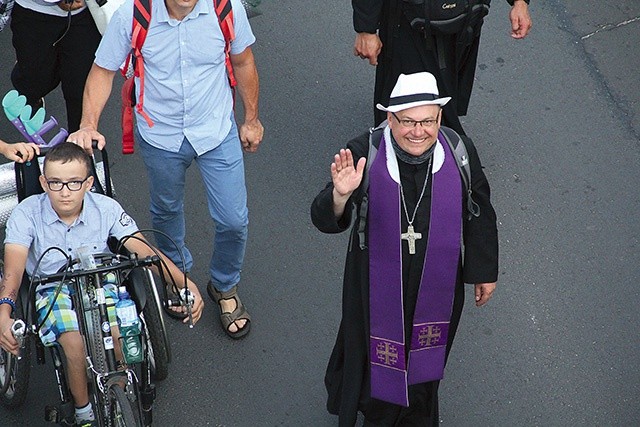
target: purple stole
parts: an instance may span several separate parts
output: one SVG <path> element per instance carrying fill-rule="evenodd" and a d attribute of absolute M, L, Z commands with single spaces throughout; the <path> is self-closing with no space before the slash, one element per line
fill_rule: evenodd
<path fill-rule="evenodd" d="M 389 134 L 386 130 L 370 170 L 368 228 L 370 291 L 370 347 L 371 397 L 407 407 L 409 403 L 407 385 L 442 379 L 444 369 L 446 347 L 461 248 L 462 216 L 462 192 L 460 175 L 453 155 L 447 143 L 438 135 L 445 154 L 444 164 L 432 177 L 430 221 L 426 253 L 409 345 L 405 342 L 402 277 L 402 258 L 401 223 L 400 185 L 393 180 L 388 169 L 387 157 L 391 154 L 397 167 L 392 147 L 384 141 Z"/>

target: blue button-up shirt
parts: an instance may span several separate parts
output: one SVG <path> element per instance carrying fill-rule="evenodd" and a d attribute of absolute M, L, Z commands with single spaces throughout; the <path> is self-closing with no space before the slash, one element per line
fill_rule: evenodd
<path fill-rule="evenodd" d="M 109 253 L 107 242 L 110 235 L 118 239 L 138 231 L 136 223 L 115 200 L 100 194 L 87 193 L 84 198 L 82 212 L 71 226 L 62 221 L 52 207 L 47 193 L 29 197 L 20 203 L 12 212 L 7 222 L 5 239 L 4 243 L 17 244 L 29 248 L 26 269 L 27 274 L 32 275 L 40 256 L 50 247 L 57 247 L 72 258 L 78 258 L 77 249 L 88 246 L 91 253 Z M 37 272 L 41 274 L 53 274 L 67 262 L 65 257 L 59 250 L 51 250 L 41 261 Z"/>
<path fill-rule="evenodd" d="M 152 16 L 142 53 L 144 60 L 144 91 L 143 108 L 155 125 L 150 128 L 144 118 L 137 113 L 137 126 L 143 139 L 154 147 L 178 153 L 185 136 L 198 154 L 211 150 L 222 142 L 230 130 L 233 101 L 226 71 L 224 50 L 225 42 L 213 5 L 213 0 L 199 0 L 192 11 L 181 21 L 170 18 L 164 1 L 152 1 Z M 95 63 L 101 67 L 113 71 L 118 70 L 130 52 L 133 16 L 133 0 L 128 0 L 114 13 L 96 53 Z M 231 0 L 233 10 L 235 38 L 231 45 L 231 54 L 240 54 L 255 41 L 245 10 L 240 0 Z M 138 100 L 140 88 L 140 81 L 136 77 L 136 96 Z"/>

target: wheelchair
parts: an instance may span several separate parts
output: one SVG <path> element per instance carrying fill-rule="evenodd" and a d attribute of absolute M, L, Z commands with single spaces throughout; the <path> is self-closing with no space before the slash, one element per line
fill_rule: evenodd
<path fill-rule="evenodd" d="M 128 254 L 121 243 L 108 242 L 113 254 L 91 254 L 96 263 L 89 268 L 85 265 L 78 268 L 79 260 L 68 260 L 67 265 L 58 273 L 44 276 L 35 274 L 32 278 L 23 278 L 14 314 L 15 321 L 13 331 L 21 344 L 20 357 L 0 349 L 0 404 L 8 408 L 16 408 L 24 403 L 28 386 L 31 355 L 34 350 L 38 364 L 45 364 L 45 348 L 38 336 L 39 327 L 35 307 L 35 290 L 37 285 L 55 282 L 66 283 L 72 290 L 72 302 L 78 318 L 79 328 L 85 344 L 89 393 L 98 424 L 102 426 L 148 426 L 152 424 L 152 408 L 155 397 L 155 383 L 167 377 L 171 354 L 162 312 L 166 307 L 180 303 L 168 299 L 166 283 L 171 282 L 177 290 L 175 279 L 164 277 L 161 258 L 157 256 L 138 259 L 137 254 Z M 117 366 L 102 284 L 107 275 L 115 276 L 117 286 L 125 286 L 136 306 L 140 321 L 140 340 L 143 354 L 142 361 L 124 366 Z M 59 391 L 60 405 L 45 407 L 45 420 L 63 425 L 75 425 L 73 400 L 66 381 L 65 368 L 59 346 L 49 347 Z M 29 165 L 16 163 L 16 181 L 18 197 L 23 198 L 41 189 L 28 189 L 26 184 L 39 175 L 39 167 L 36 171 L 27 169 L 39 166 L 37 161 L 32 161 Z M 105 149 L 102 153 L 104 177 L 95 180 L 96 191 L 109 195 L 113 194 Z M 159 275 L 152 272 L 151 266 L 158 267 Z"/>
<path fill-rule="evenodd" d="M 160 302 L 149 266 L 161 264 L 158 257 L 138 259 L 135 254 L 130 256 L 110 254 L 92 254 L 97 264 L 93 269 L 74 269 L 72 260 L 60 273 L 31 277 L 27 298 L 21 298 L 17 319 L 21 313 L 26 321 L 20 335 L 21 351 L 19 358 L 4 352 L 5 367 L 2 388 L 6 390 L 0 399 L 5 406 L 18 406 L 24 398 L 28 377 L 29 357 L 33 340 L 39 364 L 44 362 L 44 348 L 37 334 L 39 327 L 35 310 L 35 286 L 54 282 L 70 286 L 73 305 L 78 317 L 79 328 L 85 344 L 89 387 L 89 394 L 99 426 L 147 426 L 152 424 L 152 406 L 155 395 L 155 380 L 166 378 L 167 367 L 170 357 L 169 346 L 160 309 Z M 116 278 L 115 286 L 125 285 L 133 297 L 140 317 L 140 339 L 143 357 L 141 362 L 130 364 L 124 368 L 117 366 L 113 338 L 107 315 L 108 304 L 105 299 L 103 285 L 108 274 Z M 57 406 L 45 407 L 45 420 L 53 423 L 73 425 L 75 421 L 73 402 L 68 386 L 59 346 L 49 347 L 57 380 L 61 403 Z"/>

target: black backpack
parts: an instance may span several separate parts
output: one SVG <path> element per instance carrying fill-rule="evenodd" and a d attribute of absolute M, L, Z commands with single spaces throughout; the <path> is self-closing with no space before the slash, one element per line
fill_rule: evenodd
<path fill-rule="evenodd" d="M 360 249 L 362 250 L 366 248 L 365 241 L 365 228 L 368 211 L 368 195 L 369 173 L 370 168 L 377 154 L 382 135 L 387 124 L 386 120 L 377 127 L 370 129 L 369 134 L 367 161 L 361 184 L 355 197 L 355 201 L 358 206 L 357 225 L 357 230 Z M 467 207 L 468 214 L 467 219 L 480 216 L 480 206 L 472 199 L 471 176 L 471 172 L 467 150 L 460 135 L 452 129 L 444 126 L 440 127 L 445 140 L 454 154 L 457 166 L 466 191 Z"/>
<path fill-rule="evenodd" d="M 416 30 L 431 32 L 439 32 L 445 34 L 460 34 L 470 31 L 468 27 L 474 27 L 478 21 L 488 14 L 490 2 L 490 0 L 402 0 L 403 10 L 409 21 L 412 27 Z"/>

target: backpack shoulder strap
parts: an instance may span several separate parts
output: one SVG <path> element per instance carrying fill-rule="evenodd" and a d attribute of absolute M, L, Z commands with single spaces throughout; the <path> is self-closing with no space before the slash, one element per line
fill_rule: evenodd
<path fill-rule="evenodd" d="M 374 128 L 370 128 L 369 132 L 368 149 L 366 159 L 367 159 L 361 185 L 358 191 L 358 198 L 355 200 L 361 199 L 368 191 L 369 175 L 369 171 L 377 154 L 379 146 L 386 123 L 386 120 L 383 125 Z"/>
<path fill-rule="evenodd" d="M 121 92 L 122 154 L 132 154 L 134 151 L 134 116 L 133 109 L 137 104 L 137 109 L 150 127 L 154 125 L 148 115 L 143 111 L 144 86 L 144 63 L 141 50 L 147 35 L 151 19 L 151 14 L 152 0 L 134 0 L 132 26 L 132 33 L 130 51 L 121 69 L 121 73 L 125 79 Z M 134 84 L 134 76 L 138 76 L 140 81 L 140 93 L 139 100 L 136 100 Z"/>
<path fill-rule="evenodd" d="M 377 154 L 382 135 L 387 123 L 386 120 L 375 128 L 370 128 L 369 133 L 367 159 L 361 184 L 355 198 L 356 206 L 358 206 L 357 225 L 357 230 L 360 250 L 366 249 L 365 230 L 368 211 L 368 196 L 369 172 Z"/>
<path fill-rule="evenodd" d="M 231 0 L 213 0 L 215 10 L 225 41 L 225 63 L 230 85 L 233 89 L 237 84 L 234 74 L 230 58 L 231 44 L 235 37 L 233 13 Z"/>
<path fill-rule="evenodd" d="M 128 72 L 131 66 L 134 76 L 138 77 L 140 82 L 139 95 L 136 105 L 136 109 L 145 120 L 150 127 L 153 126 L 153 122 L 143 109 L 144 91 L 144 62 L 141 50 L 146 39 L 151 19 L 152 4 L 152 0 L 134 0 L 134 6 L 132 26 L 131 51 L 121 71 L 125 77 L 129 77 Z"/>
<path fill-rule="evenodd" d="M 480 216 L 480 206 L 472 199 L 471 172 L 468 153 L 465 145 L 460 135 L 452 129 L 441 125 L 441 130 L 445 140 L 453 152 L 466 192 L 468 217 L 469 220 L 472 215 L 476 217 Z"/>
<path fill-rule="evenodd" d="M 152 0 L 134 0 L 134 9 L 132 27 L 132 39 L 131 43 L 132 53 L 134 56 L 132 60 L 134 61 L 141 55 L 140 51 L 146 38 L 151 19 L 151 14 Z"/>

